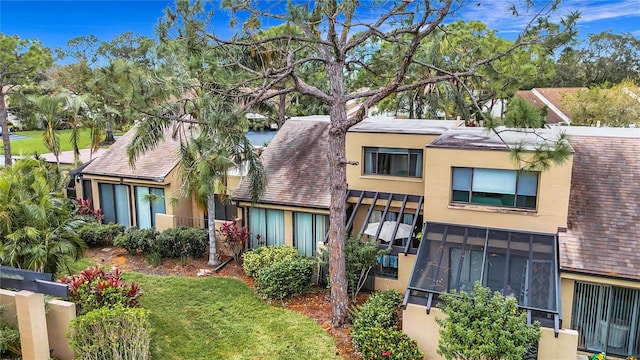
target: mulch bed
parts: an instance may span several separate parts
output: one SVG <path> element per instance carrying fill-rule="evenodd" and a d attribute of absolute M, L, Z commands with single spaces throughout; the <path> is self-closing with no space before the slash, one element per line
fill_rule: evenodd
<path fill-rule="evenodd" d="M 190 277 L 196 277 L 199 269 L 214 270 L 207 263 L 207 258 L 191 259 L 183 266 L 179 259 L 163 259 L 163 264 L 156 266 L 149 266 L 146 262 L 143 255 L 130 255 L 123 249 L 115 247 L 109 248 L 90 248 L 84 255 L 104 267 L 117 267 L 124 272 L 133 271 L 153 275 L 172 275 Z M 324 330 L 331 334 L 335 341 L 340 356 L 348 360 L 362 360 L 361 356 L 357 354 L 350 337 L 350 326 L 343 328 L 334 328 L 331 324 L 332 312 L 329 292 L 326 288 L 315 287 L 310 293 L 280 302 L 272 302 L 276 306 L 281 305 L 286 308 L 300 313 L 317 321 Z M 217 272 L 208 276 L 220 276 L 238 278 L 252 288 L 254 287 L 253 280 L 244 274 L 242 266 L 235 261 L 231 261 Z M 358 299 L 358 303 L 362 303 L 366 298 L 367 294 L 361 294 Z"/>

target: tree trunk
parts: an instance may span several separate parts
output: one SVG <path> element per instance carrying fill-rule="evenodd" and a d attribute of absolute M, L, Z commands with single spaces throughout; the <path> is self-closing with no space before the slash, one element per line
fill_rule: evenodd
<path fill-rule="evenodd" d="M 329 160 L 331 165 L 330 178 L 330 218 L 329 241 L 329 258 L 331 293 L 331 297 L 333 312 L 332 324 L 337 327 L 345 324 L 347 315 L 348 299 L 346 276 L 344 240 L 346 235 L 345 223 L 346 213 L 346 193 L 347 189 L 346 176 L 345 154 L 346 132 L 332 124 L 329 139 Z M 331 116 L 334 122 L 334 112 L 332 107 Z"/>
<path fill-rule="evenodd" d="M 343 67 L 338 62 L 327 65 L 332 96 L 334 100 L 330 105 L 330 114 L 331 124 L 329 134 L 329 158 L 331 171 L 329 175 L 330 181 L 330 218 L 329 241 L 329 260 L 332 308 L 333 312 L 332 325 L 337 328 L 346 324 L 349 299 L 347 290 L 344 241 L 346 233 L 346 193 L 347 189 L 346 174 L 346 134 L 347 126 L 346 103 L 344 99 L 344 76 L 342 72 Z"/>
<path fill-rule="evenodd" d="M 215 198 L 216 194 L 209 194 L 207 197 L 208 224 L 209 246 L 209 257 L 208 266 L 218 266 L 219 262 L 216 245 L 215 217 Z"/>
<path fill-rule="evenodd" d="M 6 94 L 0 88 L 0 122 L 2 130 L 2 138 L 4 150 L 5 160 L 5 166 L 11 166 L 12 163 L 10 141 L 8 125 L 8 116 L 5 101 Z"/>

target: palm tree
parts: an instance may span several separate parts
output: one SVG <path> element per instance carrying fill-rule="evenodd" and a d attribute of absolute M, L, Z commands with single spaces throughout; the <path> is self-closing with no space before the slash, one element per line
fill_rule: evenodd
<path fill-rule="evenodd" d="M 89 96 L 85 94 L 80 95 L 70 94 L 65 97 L 66 104 L 64 109 L 66 113 L 70 118 L 71 132 L 70 137 L 70 141 L 73 147 L 74 155 L 74 167 L 78 166 L 80 162 L 80 154 L 79 150 L 80 146 L 79 142 L 80 136 L 80 131 L 83 125 L 82 117 L 88 115 L 88 106 L 87 104 Z"/>
<path fill-rule="evenodd" d="M 57 93 L 59 94 L 38 96 L 31 95 L 26 98 L 33 105 L 44 131 L 43 130 L 42 138 L 48 150 L 52 152 L 55 156 L 57 165 L 59 166 L 60 143 L 59 134 L 55 131 L 62 123 L 61 115 L 63 114 L 63 109 L 67 95 L 62 93 Z"/>
<path fill-rule="evenodd" d="M 64 182 L 57 169 L 50 170 L 45 162 L 32 158 L 17 160 L 14 165 L 5 169 L 0 175 L 0 262 L 15 267 L 37 271 L 56 273 L 70 260 L 74 260 L 82 255 L 85 246 L 75 230 L 85 222 L 73 214 L 73 207 L 63 195 Z"/>
<path fill-rule="evenodd" d="M 266 183 L 264 169 L 254 148 L 246 137 L 248 121 L 245 115 L 235 110 L 232 103 L 223 98 L 209 94 L 202 94 L 201 96 L 190 99 L 185 103 L 184 112 L 189 113 L 193 121 L 172 123 L 160 118 L 150 118 L 138 125 L 135 136 L 128 149 L 130 157 L 133 161 L 146 150 L 155 147 L 164 132 L 157 129 L 174 126 L 173 136 L 179 137 L 181 143 L 179 157 L 182 178 L 184 182 L 183 191 L 186 196 L 194 196 L 201 205 L 206 205 L 208 214 L 209 254 L 209 265 L 214 266 L 219 263 L 216 248 L 215 213 L 216 196 L 225 197 L 227 190 L 227 174 L 231 168 L 239 169 L 243 174 L 246 169 L 250 180 L 252 196 L 255 202 L 263 192 Z"/>

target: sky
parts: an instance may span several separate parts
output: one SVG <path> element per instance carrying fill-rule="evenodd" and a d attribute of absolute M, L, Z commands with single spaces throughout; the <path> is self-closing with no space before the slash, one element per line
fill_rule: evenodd
<path fill-rule="evenodd" d="M 39 40 L 47 47 L 52 49 L 65 47 L 67 41 L 75 37 L 92 34 L 102 41 L 108 41 L 120 34 L 128 32 L 150 37 L 155 37 L 154 29 L 164 10 L 173 4 L 173 0 L 86 0 L 82 1 L 64 0 L 0 0 L 0 32 L 6 35 L 17 35 L 22 38 Z M 578 24 L 578 35 L 584 37 L 590 33 L 599 33 L 603 31 L 611 31 L 615 33 L 628 32 L 640 38 L 640 0 L 564 0 L 561 4 L 558 14 L 577 10 L 582 14 Z M 475 19 L 483 21 L 491 28 L 498 29 L 499 35 L 508 38 L 515 35 L 526 23 L 526 17 L 520 17 L 515 20 L 508 9 L 510 4 L 519 0 L 473 0 L 456 15 L 456 19 Z M 223 31 L 229 31 L 226 17 L 223 16 L 215 26 Z M 264 0 L 262 4 L 268 4 L 269 0 Z M 480 6 L 475 5 L 481 2 Z"/>

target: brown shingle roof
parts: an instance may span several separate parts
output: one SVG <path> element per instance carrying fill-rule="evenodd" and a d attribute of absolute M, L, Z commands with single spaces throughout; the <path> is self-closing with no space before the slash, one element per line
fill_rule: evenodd
<path fill-rule="evenodd" d="M 295 206 L 319 208 L 328 208 L 330 203 L 329 186 L 329 174 L 330 168 L 327 153 L 329 149 L 328 142 L 328 134 L 329 122 L 324 120 L 305 120 L 291 119 L 286 122 L 264 151 L 261 157 L 267 175 L 267 187 L 259 202 Z M 245 177 L 240 183 L 232 195 L 233 199 L 249 201 L 250 197 L 248 184 L 250 180 Z"/>
<path fill-rule="evenodd" d="M 560 265 L 562 270 L 632 279 L 640 279 L 640 216 L 640 138 L 636 132 L 634 137 L 594 137 L 580 136 L 571 138 L 571 143 L 575 150 L 573 166 L 568 218 L 568 232 L 559 234 L 560 250 Z"/>
<path fill-rule="evenodd" d="M 179 148 L 179 139 L 173 139 L 167 131 L 163 141 L 161 141 L 155 149 L 148 151 L 137 160 L 134 168 L 130 168 L 126 148 L 128 144 L 134 136 L 135 132 L 135 127 L 121 137 L 103 154 L 89 165 L 82 173 L 88 174 L 119 177 L 138 178 L 156 181 L 162 181 L 178 163 L 177 152 Z"/>
<path fill-rule="evenodd" d="M 521 91 L 517 91 L 514 96 L 523 98 L 535 106 L 541 108 L 548 105 L 543 101 L 547 101 L 561 112 L 561 114 L 556 113 L 552 108 L 548 108 L 546 119 L 546 123 L 549 124 L 563 123 L 565 122 L 561 115 L 562 114 L 566 116 L 570 119 L 571 118 L 571 114 L 562 101 L 563 97 L 568 94 L 573 94 L 580 90 L 586 90 L 586 88 L 574 88 L 536 88 L 531 90 Z"/>

